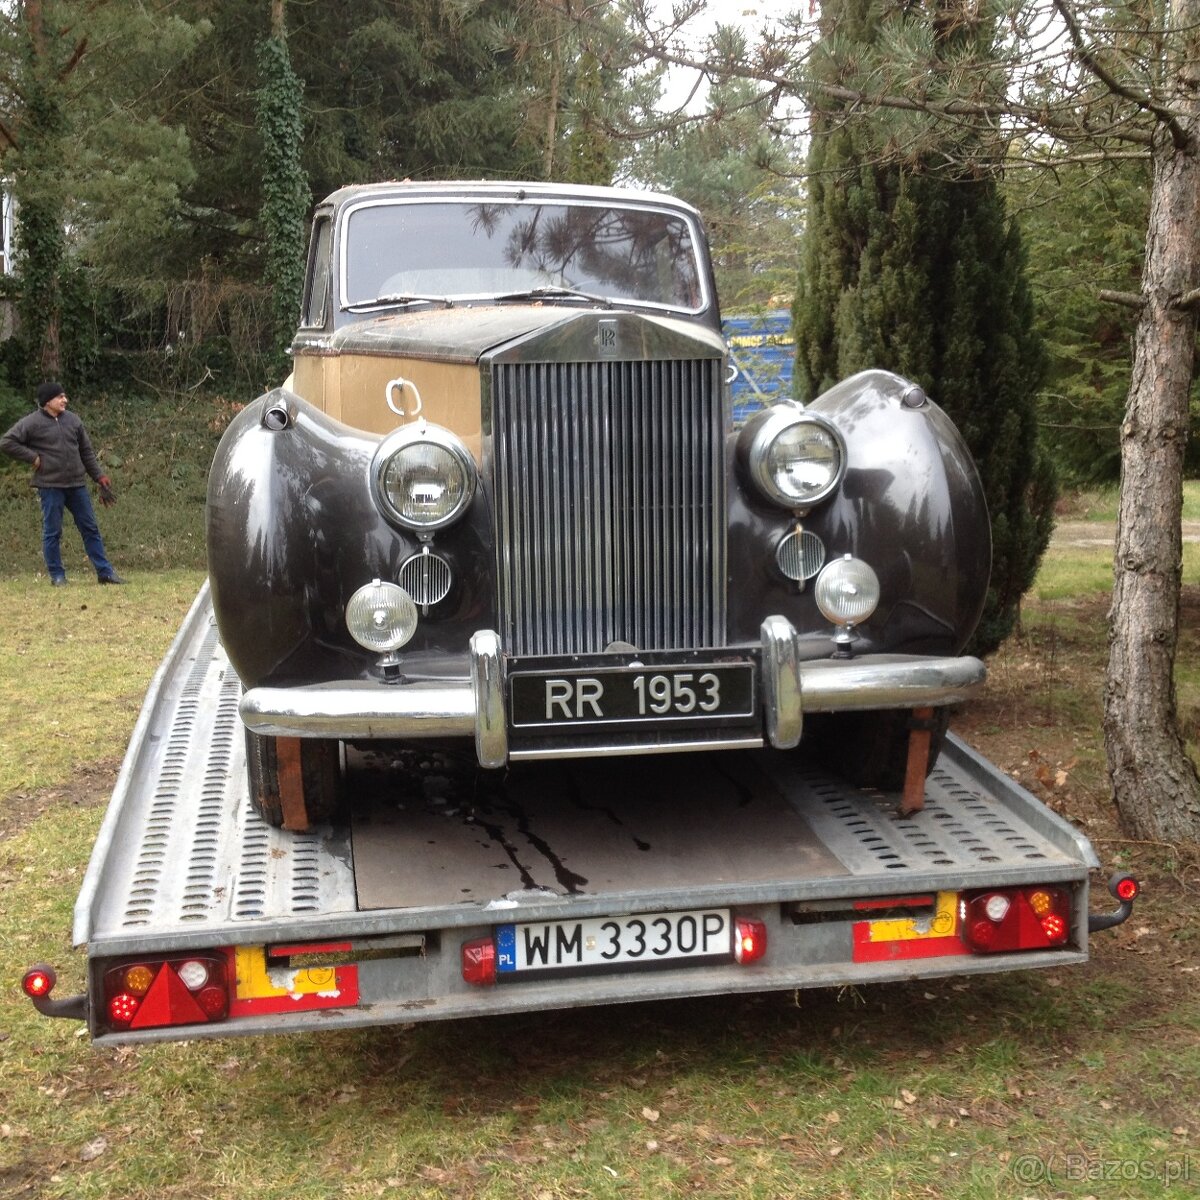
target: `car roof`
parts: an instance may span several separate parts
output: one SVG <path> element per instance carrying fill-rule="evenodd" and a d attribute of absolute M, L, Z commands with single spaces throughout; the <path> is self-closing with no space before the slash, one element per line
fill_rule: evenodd
<path fill-rule="evenodd" d="M 516 200 L 520 201 L 538 198 L 557 201 L 580 200 L 593 202 L 602 201 L 617 205 L 641 204 L 674 208 L 699 219 L 699 213 L 692 205 L 666 194 L 641 189 L 558 183 L 477 180 L 417 181 L 406 180 L 342 187 L 325 198 L 321 205 L 339 208 L 354 201 L 423 198 Z"/>

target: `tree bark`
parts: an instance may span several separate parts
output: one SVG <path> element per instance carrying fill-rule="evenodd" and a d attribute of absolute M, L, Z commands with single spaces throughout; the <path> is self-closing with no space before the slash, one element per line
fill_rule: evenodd
<path fill-rule="evenodd" d="M 1178 642 L 1182 561 L 1182 486 L 1184 450 L 1188 433 L 1188 395 L 1193 373 L 1197 324 L 1196 305 L 1185 302 L 1200 284 L 1200 32 L 1200 0 L 1177 0 L 1171 7 L 1175 35 L 1173 60 L 1166 63 L 1166 78 L 1180 126 L 1158 125 L 1142 293 L 1144 301 L 1136 332 L 1131 387 L 1121 434 L 1122 473 L 1110 622 L 1110 652 L 1104 693 L 1104 731 L 1109 773 L 1116 803 L 1128 830 L 1137 837 L 1163 842 L 1200 841 L 1200 778 L 1186 751 L 1177 720 L 1174 666 Z"/>

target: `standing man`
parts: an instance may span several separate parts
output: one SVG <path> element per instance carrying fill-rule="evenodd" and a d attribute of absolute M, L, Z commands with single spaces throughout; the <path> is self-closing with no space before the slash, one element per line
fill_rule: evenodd
<path fill-rule="evenodd" d="M 68 399 L 61 384 L 47 381 L 37 388 L 38 410 L 19 420 L 0 440 L 0 450 L 33 466 L 32 486 L 37 489 L 43 516 L 43 554 L 52 586 L 66 586 L 67 580 L 60 550 L 64 508 L 70 511 L 82 538 L 85 549 L 101 584 L 123 584 L 107 557 L 85 480 L 90 475 L 100 486 L 101 503 L 107 506 L 115 502 L 108 477 L 103 472 L 80 418 L 67 411 Z"/>

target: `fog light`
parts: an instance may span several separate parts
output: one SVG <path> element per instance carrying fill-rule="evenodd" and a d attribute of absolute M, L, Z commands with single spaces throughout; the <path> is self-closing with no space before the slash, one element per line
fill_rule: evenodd
<path fill-rule="evenodd" d="M 417 623 L 417 609 L 410 595 L 401 586 L 376 580 L 358 589 L 347 604 L 345 616 L 347 628 L 355 641 L 366 649 L 385 654 L 404 646 L 414 634 Z"/>
<path fill-rule="evenodd" d="M 824 617 L 839 628 L 834 640 L 842 648 L 848 647 L 854 627 L 869 618 L 875 610 L 880 598 L 880 587 L 878 578 L 872 568 L 863 561 L 848 554 L 828 563 L 817 577 L 814 593 L 819 610 Z"/>

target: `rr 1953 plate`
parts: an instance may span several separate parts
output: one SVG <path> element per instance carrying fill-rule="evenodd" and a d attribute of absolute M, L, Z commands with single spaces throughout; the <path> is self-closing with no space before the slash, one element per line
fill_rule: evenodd
<path fill-rule="evenodd" d="M 655 665 L 521 673 L 510 675 L 510 717 L 513 727 L 571 727 L 613 723 L 653 723 L 679 721 L 747 719 L 756 715 L 754 664 L 749 662 L 732 664 Z"/>
<path fill-rule="evenodd" d="M 616 968 L 639 964 L 689 960 L 729 959 L 732 954 L 732 927 L 728 910 L 713 909 L 616 917 L 503 925 L 496 929 L 497 971 L 502 975 L 531 975 L 539 972 L 586 968 Z"/>

